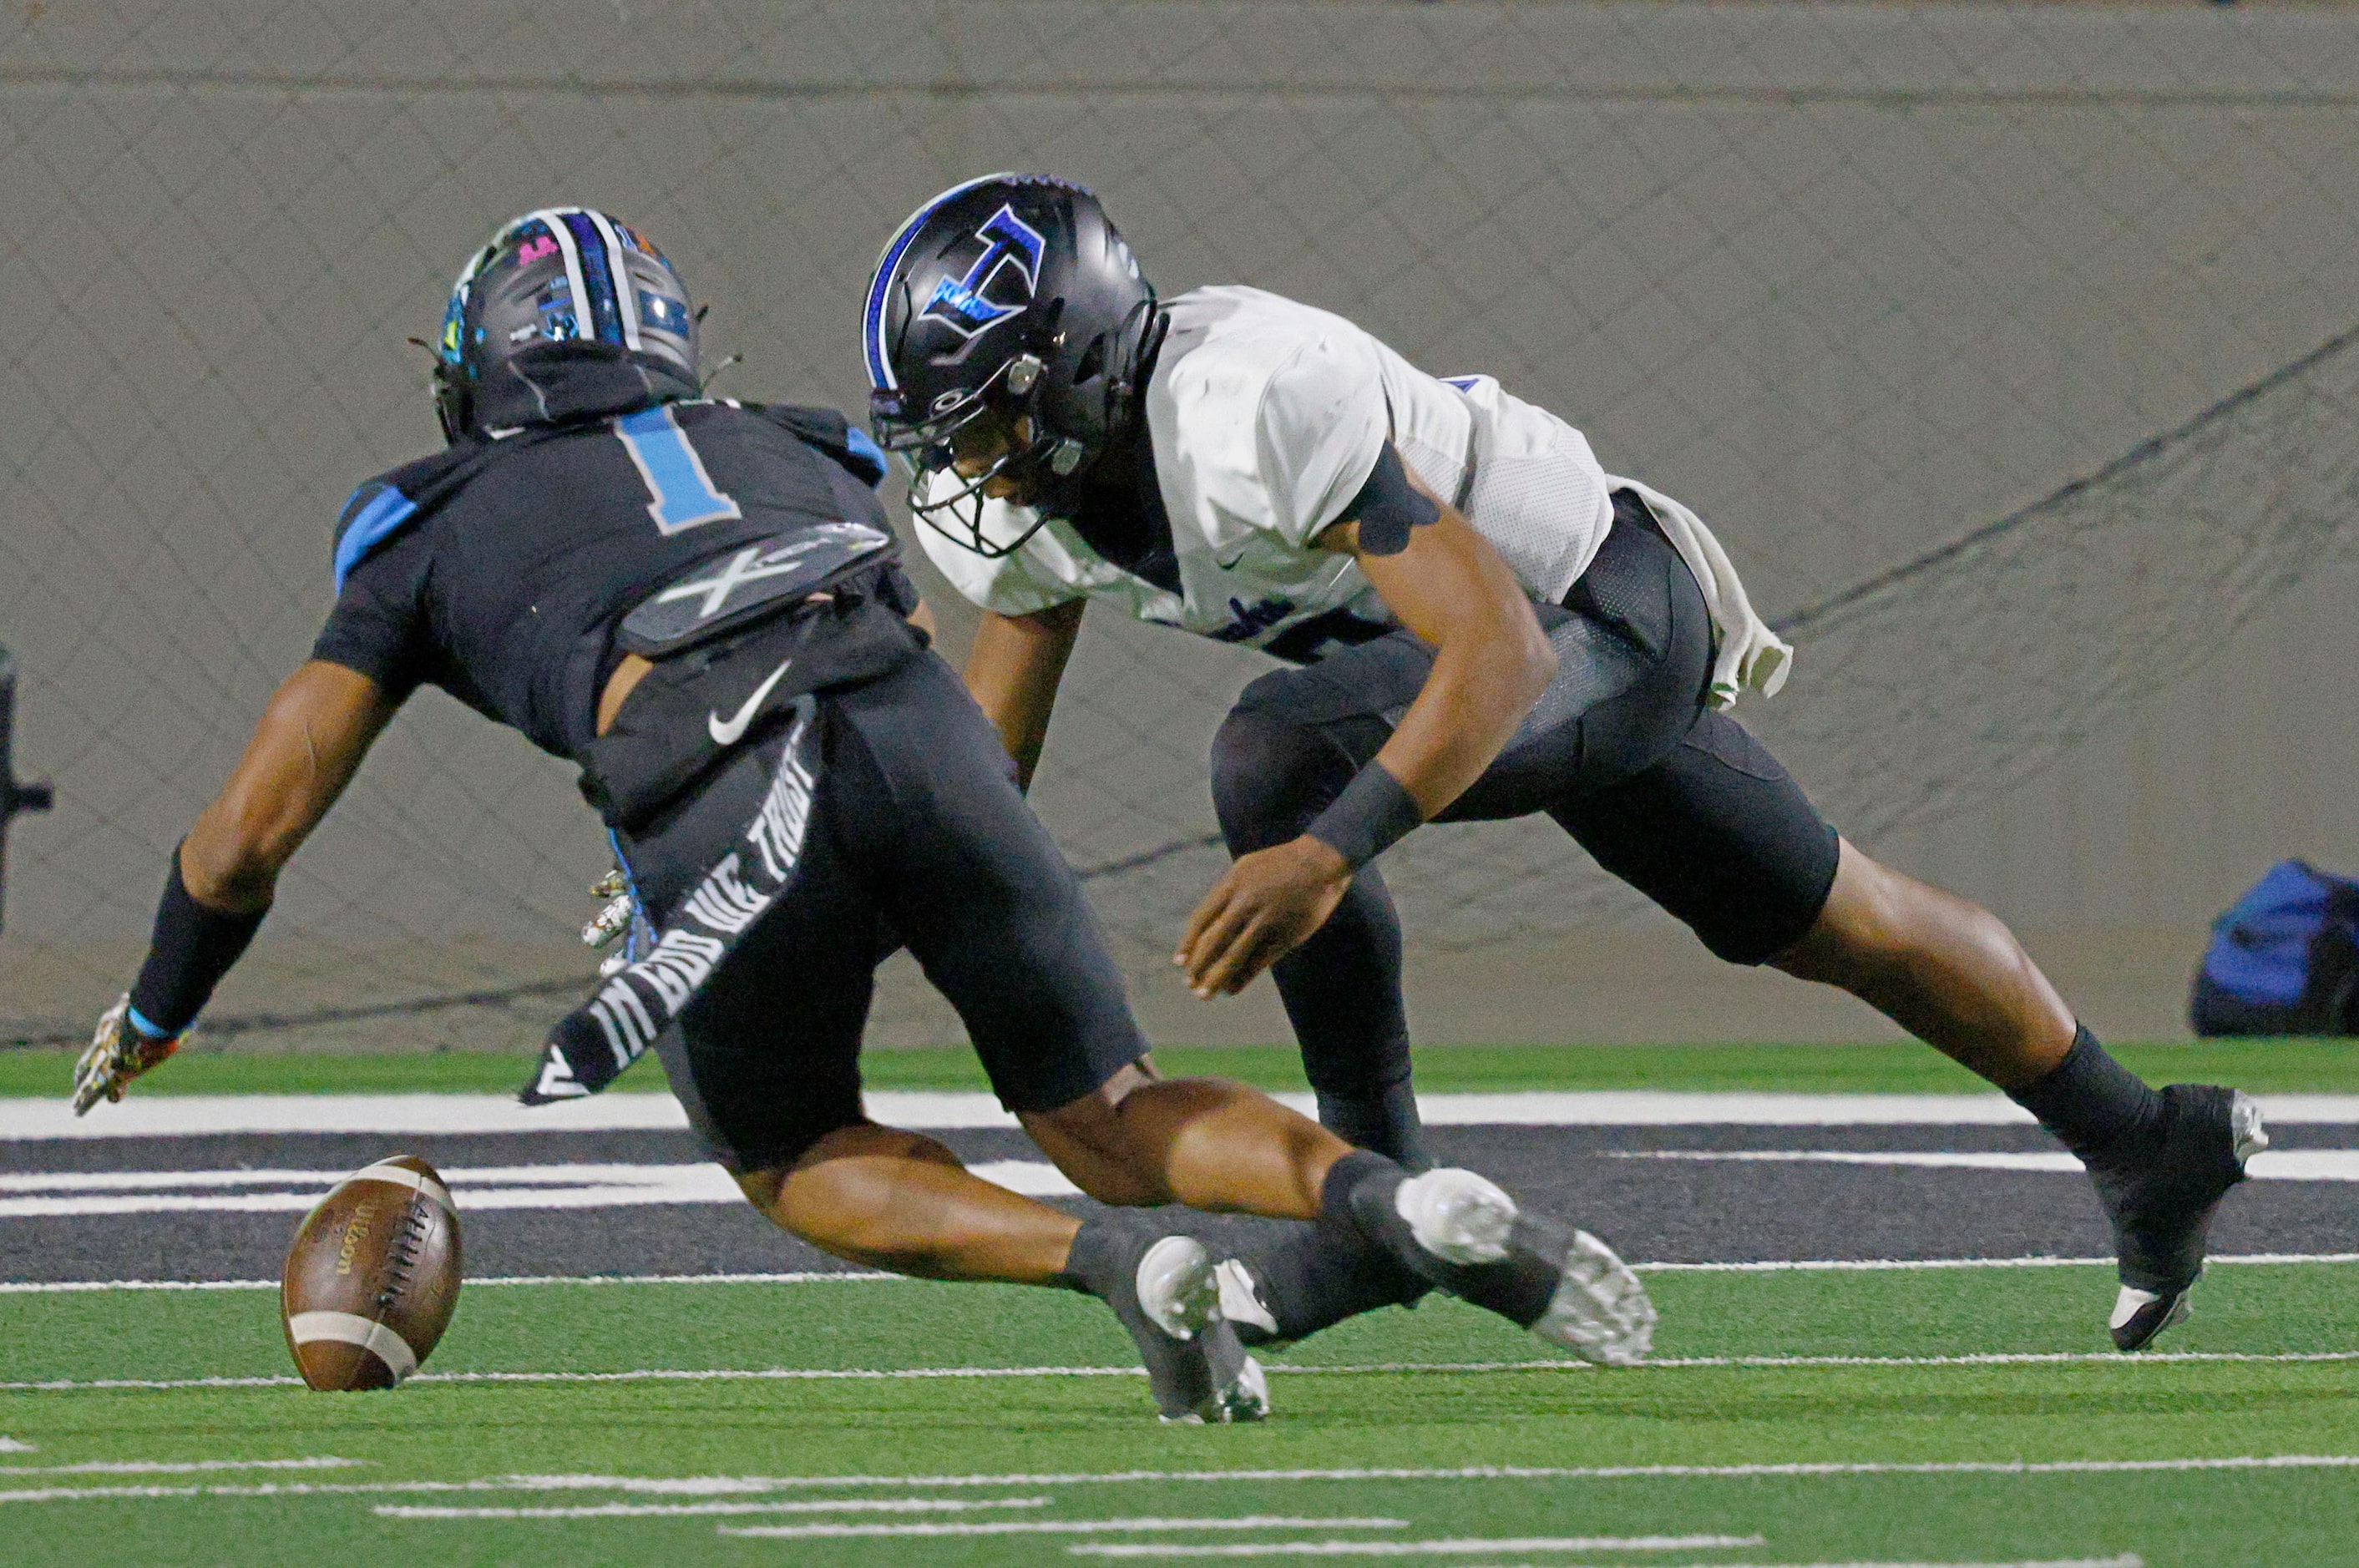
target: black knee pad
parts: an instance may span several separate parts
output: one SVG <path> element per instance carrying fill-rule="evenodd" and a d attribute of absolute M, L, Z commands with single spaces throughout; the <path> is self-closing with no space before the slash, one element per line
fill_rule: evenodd
<path fill-rule="evenodd" d="M 1217 732 L 1211 749 L 1211 785 L 1218 821 L 1233 855 L 1291 840 L 1337 795 L 1354 771 L 1350 755 L 1320 729 L 1257 709 L 1233 709 Z"/>

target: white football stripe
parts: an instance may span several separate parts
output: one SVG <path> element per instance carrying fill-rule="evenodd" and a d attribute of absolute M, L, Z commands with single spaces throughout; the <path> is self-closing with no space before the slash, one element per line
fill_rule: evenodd
<path fill-rule="evenodd" d="M 386 1160 L 377 1162 L 352 1174 L 341 1185 L 361 1181 L 379 1181 L 404 1186 L 432 1199 L 448 1213 L 454 1213 L 449 1192 L 440 1181 Z"/>
<path fill-rule="evenodd" d="M 446 1133 L 685 1128 L 686 1114 L 669 1094 L 619 1091 L 533 1108 L 496 1094 L 266 1095 L 134 1095 L 77 1119 L 64 1099 L 0 1098 L 0 1138 L 50 1139 L 262 1133 Z M 1418 1097 L 1422 1116 L 1434 1126 L 2030 1126 L 2029 1115 L 2000 1094 L 1787 1094 L 1659 1092 L 1436 1094 Z M 882 1124 L 918 1129 L 1013 1127 L 1018 1121 L 986 1093 L 880 1092 L 865 1094 L 866 1112 Z M 2271 1123 L 2359 1124 L 2359 1094 L 2255 1095 Z M 1298 1110 L 1312 1109 L 1309 1094 L 1273 1096 Z"/>
<path fill-rule="evenodd" d="M 419 1361 L 408 1342 L 387 1325 L 351 1313 L 329 1311 L 299 1312 L 286 1321 L 289 1339 L 298 1346 L 324 1340 L 353 1344 L 374 1353 L 389 1369 L 397 1384 L 416 1371 Z"/>

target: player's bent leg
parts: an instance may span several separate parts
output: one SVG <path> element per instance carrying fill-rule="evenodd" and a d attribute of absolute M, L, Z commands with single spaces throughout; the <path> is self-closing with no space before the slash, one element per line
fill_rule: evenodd
<path fill-rule="evenodd" d="M 1062 1269 L 1078 1223 L 1067 1214 L 972 1175 L 946 1147 L 919 1134 L 862 1122 L 827 1133 L 788 1167 L 740 1173 L 735 1180 L 752 1203 L 783 1229 L 839 1258 L 919 1278 L 1051 1284 Z"/>
<path fill-rule="evenodd" d="M 1022 1117 L 1038 1143 L 1091 1194 L 1107 1202 L 1182 1202 L 1195 1208 L 1317 1221 L 1256 1228 L 1223 1266 L 1223 1314 L 1256 1342 L 1296 1339 L 1375 1307 L 1412 1301 L 1432 1286 L 1499 1312 L 1546 1339 L 1593 1360 L 1623 1365 L 1643 1358 L 1655 1316 L 1641 1286 L 1607 1247 L 1585 1232 L 1521 1209 L 1504 1191 L 1473 1171 L 1445 1168 L 1413 1176 L 1384 1156 L 1352 1150 L 1331 1132 L 1245 1086 L 1216 1079 L 1157 1080 L 1143 1062 L 1068 1105 Z"/>
<path fill-rule="evenodd" d="M 1996 1086 L 2012 1092 L 2050 1073 L 2071 1047 L 2077 1025 L 2069 1008 L 2006 924 L 1976 905 L 1879 865 L 1846 841 L 1842 841 L 1834 880 L 1818 917 L 1799 941 L 1769 961 L 1784 973 L 1843 988 Z"/>
<path fill-rule="evenodd" d="M 1788 974 L 1841 985 L 2009 1094 L 2071 1149 L 2088 1169 L 2114 1232 L 2121 1287 L 2108 1327 L 2119 1349 L 2139 1349 L 2188 1313 L 2188 1294 L 2201 1272 L 2209 1222 L 2227 1190 L 2244 1178 L 2245 1160 L 2267 1145 L 2257 1105 L 2240 1093 L 2218 1086 L 2179 1084 L 2157 1092 L 2115 1062 L 2073 1016 L 2004 922 L 1971 903 L 1880 866 L 1846 843 L 1827 905 L 1803 940 L 1771 962 Z"/>
<path fill-rule="evenodd" d="M 1334 1133 L 1245 1084 L 1216 1078 L 1162 1079 L 1146 1059 L 1124 1068 L 1095 1090 L 1049 1112 L 1019 1112 L 1019 1118 L 1040 1149 L 1088 1194 L 1110 1204 L 1139 1206 L 1176 1203 L 1208 1212 L 1231 1212 L 1309 1220 L 1317 1217 L 1326 1172 L 1351 1149 Z"/>
<path fill-rule="evenodd" d="M 1389 895 L 1377 870 L 1369 866 L 1355 877 L 1342 903 L 1319 931 L 1274 966 L 1272 975 L 1295 1032 L 1322 1122 L 1350 1143 L 1380 1151 L 1417 1169 L 1426 1166 L 1411 1077 L 1410 1040 L 1402 994 L 1402 932 Z M 1256 685 L 1271 708 L 1241 705 L 1226 717 L 1211 748 L 1211 783 L 1216 812 L 1230 854 L 1239 856 L 1299 836 L 1347 783 L 1359 763 L 1324 730 L 1274 711 L 1286 698 L 1264 681 L 1326 679 L 1280 671 Z"/>

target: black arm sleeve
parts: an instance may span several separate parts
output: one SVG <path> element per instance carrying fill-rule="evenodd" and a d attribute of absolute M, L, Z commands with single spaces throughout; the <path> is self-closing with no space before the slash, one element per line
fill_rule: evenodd
<path fill-rule="evenodd" d="M 311 659 L 341 665 L 370 679 L 396 703 L 406 700 L 429 672 L 431 648 L 427 635 L 425 593 L 429 555 L 421 529 L 368 557 L 352 571 L 312 649 Z"/>
<path fill-rule="evenodd" d="M 183 1033 L 209 1000 L 214 988 L 243 953 L 267 911 L 239 913 L 212 910 L 196 902 L 188 892 L 180 874 L 179 850 L 176 845 L 155 922 L 150 950 L 130 995 L 133 1025 L 154 1038 L 168 1038 Z"/>
<path fill-rule="evenodd" d="M 1384 446 L 1365 485 L 1339 515 L 1337 520 L 1357 520 L 1359 548 L 1367 554 L 1387 557 L 1406 550 L 1413 528 L 1436 522 L 1440 511 L 1432 499 L 1412 487 L 1397 451 L 1388 441 Z"/>

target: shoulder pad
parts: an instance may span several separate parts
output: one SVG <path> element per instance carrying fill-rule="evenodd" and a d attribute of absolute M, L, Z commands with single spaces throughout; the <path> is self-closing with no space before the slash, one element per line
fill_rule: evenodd
<path fill-rule="evenodd" d="M 748 410 L 778 425 L 799 439 L 826 453 L 857 479 L 873 488 L 882 484 L 887 471 L 884 453 L 866 430 L 849 422 L 840 411 L 821 407 L 772 404 L 745 406 Z"/>
<path fill-rule="evenodd" d="M 351 572 L 375 550 L 388 542 L 448 495 L 478 468 L 487 456 L 484 443 L 472 442 L 409 463 L 364 483 L 352 493 L 340 512 L 336 526 L 333 564 L 334 588 L 341 593 Z"/>

